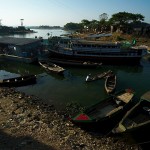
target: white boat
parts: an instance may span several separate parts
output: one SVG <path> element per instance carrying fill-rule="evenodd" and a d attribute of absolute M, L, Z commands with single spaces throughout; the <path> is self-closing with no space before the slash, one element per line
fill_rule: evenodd
<path fill-rule="evenodd" d="M 49 49 L 51 57 L 54 57 L 66 59 L 75 59 L 87 61 L 92 61 L 106 63 L 128 63 L 132 64 L 140 62 L 141 57 L 147 54 L 147 47 L 142 45 L 143 46 L 133 46 L 132 44 L 125 42 L 127 43 L 113 42 L 103 42 L 97 41 L 79 40 L 75 40 L 58 38 L 56 40 L 52 39 L 48 40 L 50 41 L 51 48 Z"/>

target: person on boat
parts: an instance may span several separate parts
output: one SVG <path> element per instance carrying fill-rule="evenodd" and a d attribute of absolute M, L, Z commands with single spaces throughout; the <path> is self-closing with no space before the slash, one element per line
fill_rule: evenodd
<path fill-rule="evenodd" d="M 90 73 L 88 76 L 87 74 L 86 81 L 88 81 L 91 75 Z"/>

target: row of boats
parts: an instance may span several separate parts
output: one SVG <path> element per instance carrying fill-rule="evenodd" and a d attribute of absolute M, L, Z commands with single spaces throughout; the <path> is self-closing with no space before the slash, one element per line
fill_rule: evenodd
<path fill-rule="evenodd" d="M 140 99 L 138 103 L 132 106 L 132 102 L 135 95 L 134 91 L 130 89 L 125 89 L 121 91 L 114 93 L 113 93 L 115 89 L 116 85 L 116 74 L 114 73 L 110 70 L 107 71 L 93 76 L 92 75 L 88 75 L 88 79 L 86 76 L 86 82 L 94 81 L 103 78 L 105 78 L 105 87 L 106 91 L 109 95 L 107 98 L 89 107 L 82 112 L 79 112 L 79 113 L 72 116 L 69 116 L 69 120 L 73 122 L 75 124 L 81 127 L 97 128 L 101 128 L 101 123 L 109 120 L 113 120 L 114 117 L 118 117 L 120 121 L 116 127 L 112 129 L 113 134 L 114 133 L 120 133 L 135 130 L 141 128 L 150 127 L 150 91 L 149 91 L 143 95 Z M 17 86 L 22 86 L 26 85 L 35 84 L 36 82 L 36 75 L 24 75 L 19 77 L 11 78 L 0 80 L 0 86 L 10 86 L 8 87 Z M 50 61 L 41 60 L 39 63 L 43 68 L 51 72 L 62 74 L 65 70 L 64 68 L 57 65 Z M 89 62 L 81 62 L 85 65 L 82 65 L 78 62 L 74 62 L 73 65 L 76 63 L 81 66 L 87 66 L 97 67 L 102 65 L 103 64 L 95 63 L 93 64 Z"/>
<path fill-rule="evenodd" d="M 112 133 L 123 133 L 127 132 L 136 131 L 139 129 L 150 129 L 150 91 L 147 92 L 143 95 L 141 97 L 138 103 L 134 105 L 132 103 L 133 99 L 135 95 L 132 89 L 126 89 L 121 91 L 120 91 L 93 105 L 84 110 L 84 111 L 72 116 L 69 116 L 68 119 L 76 125 L 77 125 L 82 128 L 91 129 L 100 129 L 102 126 L 102 124 L 110 120 L 113 121 L 114 118 L 120 118 L 119 123 L 112 129 Z"/>
<path fill-rule="evenodd" d="M 102 63 L 98 63 L 82 61 L 69 60 L 57 59 L 52 58 L 54 59 L 44 60 L 40 60 L 38 61 L 39 65 L 47 71 L 47 72 L 51 73 L 60 74 L 58 75 L 63 75 L 63 74 L 66 69 L 61 66 L 67 66 L 86 67 L 93 67 L 91 68 L 99 67 L 103 64 Z M 36 82 L 36 75 L 28 74 L 26 75 L 22 75 L 18 77 L 9 78 L 1 80 L 0 81 L 0 86 L 14 87 L 21 86 L 29 85 L 37 83 Z M 60 67 L 59 64 L 61 65 Z"/>
<path fill-rule="evenodd" d="M 57 64 L 52 63 L 52 61 L 54 62 L 54 59 L 51 59 L 48 61 L 43 60 L 39 61 L 39 64 L 45 69 L 50 72 L 61 74 L 64 74 L 62 73 L 66 70 L 62 67 L 57 65 L 62 64 L 63 61 L 63 64 L 67 65 L 71 65 L 85 67 L 98 67 L 102 65 L 102 63 L 87 62 L 68 60 L 64 61 L 66 60 L 61 60 L 61 63 L 60 63 L 60 59 L 56 59 L 55 58 L 55 63 L 57 63 Z M 113 92 L 114 92 L 114 91 L 116 87 L 116 74 L 114 73 L 110 70 L 106 71 L 108 72 L 104 72 L 93 76 L 92 77 L 90 73 L 86 78 L 86 82 L 89 82 L 97 80 L 105 77 L 106 78 L 105 83 L 105 88 L 107 93 L 109 94 Z M 56 60 L 58 61 L 56 62 Z"/>
<path fill-rule="evenodd" d="M 59 74 L 63 75 L 63 73 L 65 70 L 66 69 L 62 67 L 66 66 L 71 66 L 89 68 L 94 68 L 99 67 L 103 64 L 102 63 L 98 63 L 86 61 L 69 60 L 55 58 L 51 58 L 48 60 L 39 60 L 39 64 L 45 69 L 50 72 Z"/>
<path fill-rule="evenodd" d="M 114 133 L 119 133 L 126 132 L 134 130 L 141 128 L 149 128 L 150 126 L 150 91 L 147 92 L 143 95 L 141 97 L 138 103 L 133 106 L 132 107 L 132 102 L 135 94 L 133 90 L 129 89 L 125 89 L 125 90 L 120 91 L 110 95 L 105 99 L 89 107 L 85 110 L 73 116 L 70 116 L 69 119 L 70 120 L 75 124 L 81 127 L 99 128 L 101 127 L 101 123 L 106 121 L 109 120 L 113 120 L 114 117 L 119 117 L 122 115 L 120 114 L 125 114 L 122 118 L 117 127 L 116 127 L 111 131 Z M 34 84 L 36 83 L 36 76 L 34 75 L 24 75 L 24 76 L 6 79 L 2 81 L 0 81 L 0 86 L 21 86 L 25 85 Z"/>

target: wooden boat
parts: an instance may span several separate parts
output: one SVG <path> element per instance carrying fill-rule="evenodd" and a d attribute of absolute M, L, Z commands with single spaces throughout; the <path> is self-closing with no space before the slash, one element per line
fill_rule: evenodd
<path fill-rule="evenodd" d="M 92 76 L 90 73 L 86 78 L 86 82 L 89 82 L 97 80 L 105 77 L 111 73 L 113 71 L 109 70 L 106 72 L 100 73 Z"/>
<path fill-rule="evenodd" d="M 139 102 L 135 105 L 127 112 L 119 123 L 117 127 L 112 130 L 113 133 L 121 133 L 126 132 L 137 131 L 137 129 L 139 129 L 138 131 L 142 130 L 143 129 L 150 129 L 150 91 L 146 92 L 143 96 L 142 95 Z M 148 132 L 147 130 L 146 132 Z"/>
<path fill-rule="evenodd" d="M 147 54 L 147 49 L 149 49 L 145 46 L 134 46 L 131 44 L 123 42 L 113 42 L 105 41 L 107 42 L 96 41 L 86 40 L 82 40 L 71 38 L 66 39 L 66 38 L 57 37 L 53 37 L 49 38 L 49 46 L 50 46 L 49 50 L 51 57 L 77 60 L 92 61 L 97 62 L 101 62 L 105 64 L 121 64 L 119 63 L 126 64 L 139 64 L 140 61 L 143 56 Z"/>
<path fill-rule="evenodd" d="M 46 70 L 50 72 L 60 74 L 64 74 L 62 73 L 66 70 L 65 69 L 55 64 L 48 61 L 42 60 L 38 62 L 40 63 L 39 64 Z"/>
<path fill-rule="evenodd" d="M 83 67 L 86 68 L 84 67 L 91 68 L 99 67 L 103 64 L 101 63 L 99 63 L 87 61 L 72 60 L 66 59 L 52 58 L 50 58 L 49 61 L 53 63 L 57 64 L 61 66 L 72 66 L 79 67 Z"/>
<path fill-rule="evenodd" d="M 36 75 L 23 75 L 23 76 L 11 78 L 0 80 L 0 86 L 12 87 L 16 87 L 28 85 L 35 84 L 36 82 Z"/>
<path fill-rule="evenodd" d="M 86 109 L 86 110 L 72 117 L 69 117 L 70 121 L 71 121 L 75 124 L 80 126 L 81 127 L 87 127 L 87 126 L 91 128 L 92 127 L 96 128 L 97 126 L 99 129 L 99 126 L 101 123 L 114 118 L 114 117 L 118 116 L 122 113 L 126 111 L 129 107 L 131 102 L 134 95 L 134 92 L 128 89 L 126 89 L 118 92 L 112 96 L 112 95 L 103 100 L 102 100 L 99 102 Z"/>
<path fill-rule="evenodd" d="M 113 73 L 109 74 L 106 78 L 105 83 L 105 89 L 108 94 L 112 93 L 113 92 L 114 92 L 116 85 L 116 75 Z"/>

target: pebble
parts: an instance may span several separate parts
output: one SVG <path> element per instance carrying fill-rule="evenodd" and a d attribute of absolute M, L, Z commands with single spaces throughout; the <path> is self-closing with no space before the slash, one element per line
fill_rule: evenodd
<path fill-rule="evenodd" d="M 129 146 L 129 144 L 124 142 L 122 138 L 117 139 L 112 137 L 105 137 L 97 136 L 97 134 L 93 135 L 79 128 L 72 124 L 69 120 L 65 119 L 61 112 L 57 111 L 54 105 L 48 105 L 43 103 L 39 98 L 16 91 L 12 88 L 0 88 L 0 129 L 4 132 L 6 132 L 9 136 L 6 136 L 6 142 L 10 141 L 10 135 L 21 142 L 16 147 L 15 143 L 11 142 L 11 146 L 15 149 L 15 147 L 19 149 L 20 148 L 28 146 L 28 149 L 42 149 L 42 147 L 47 146 L 54 149 L 63 150 L 61 149 L 71 150 L 75 149 L 76 150 L 98 150 L 103 149 L 101 150 L 123 149 L 121 148 L 128 149 L 137 150 L 139 146 L 135 145 Z M 29 137 L 34 140 L 26 140 L 20 141 L 20 137 Z M 7 145 L 2 143 L 4 146 L 0 149 L 7 149 Z M 11 101 L 12 105 L 6 104 Z M 35 142 L 34 147 L 31 143 Z M 1 140 L 3 135 L 1 135 L 0 138 Z M 7 98 L 10 101 L 6 101 Z M 4 115 L 5 113 L 5 117 L 3 117 Z"/>

